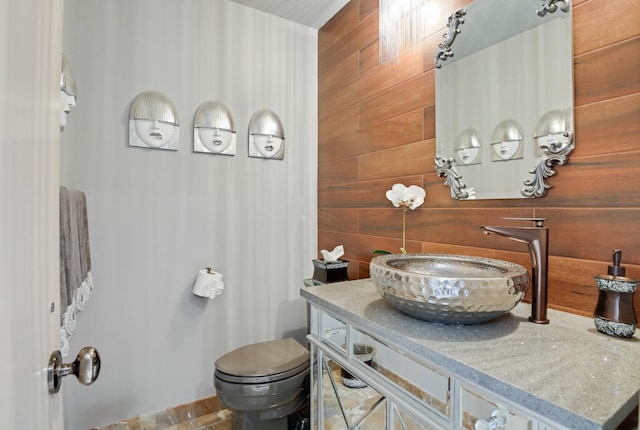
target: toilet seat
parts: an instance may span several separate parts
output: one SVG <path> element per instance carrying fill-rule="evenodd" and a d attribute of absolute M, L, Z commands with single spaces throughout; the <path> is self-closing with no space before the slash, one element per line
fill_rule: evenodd
<path fill-rule="evenodd" d="M 261 342 L 241 347 L 222 356 L 215 363 L 215 376 L 221 380 L 232 383 L 253 384 L 267 383 L 285 379 L 304 371 L 309 367 L 309 351 L 292 338 L 280 340 Z"/>

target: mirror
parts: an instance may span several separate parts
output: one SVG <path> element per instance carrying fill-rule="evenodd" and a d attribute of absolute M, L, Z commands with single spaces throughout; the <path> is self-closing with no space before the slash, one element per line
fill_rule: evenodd
<path fill-rule="evenodd" d="M 477 0 L 464 9 L 459 9 L 450 16 L 447 30 L 434 55 L 436 87 L 436 151 L 435 168 L 439 176 L 445 177 L 444 184 L 450 187 L 452 198 L 464 200 L 543 197 L 551 186 L 548 179 L 555 174 L 554 168 L 567 162 L 569 153 L 574 149 L 573 133 L 573 64 L 571 3 L 567 0 Z"/>

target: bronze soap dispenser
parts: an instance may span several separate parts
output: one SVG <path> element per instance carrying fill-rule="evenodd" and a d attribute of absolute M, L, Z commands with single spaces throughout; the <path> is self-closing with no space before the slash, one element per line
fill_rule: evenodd
<path fill-rule="evenodd" d="M 599 332 L 613 336 L 629 338 L 634 334 L 637 322 L 633 301 L 633 296 L 640 281 L 634 280 L 625 276 L 625 268 L 620 265 L 622 250 L 613 250 L 613 265 L 608 266 L 608 275 L 595 275 L 596 284 L 599 290 L 599 296 L 594 316 L 595 326 Z"/>

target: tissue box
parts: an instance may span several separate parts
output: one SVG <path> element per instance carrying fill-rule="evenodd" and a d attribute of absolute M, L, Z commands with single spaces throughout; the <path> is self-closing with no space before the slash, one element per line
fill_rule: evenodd
<path fill-rule="evenodd" d="M 313 281 L 319 283 L 326 283 L 339 282 L 348 280 L 347 270 L 349 262 L 345 260 L 338 260 L 334 262 L 326 262 L 322 260 L 314 259 L 313 262 L 314 268 Z"/>

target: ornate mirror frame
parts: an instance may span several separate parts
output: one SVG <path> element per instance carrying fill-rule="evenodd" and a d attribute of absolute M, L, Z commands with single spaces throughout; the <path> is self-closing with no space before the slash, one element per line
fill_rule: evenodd
<path fill-rule="evenodd" d="M 551 187 L 548 180 L 555 174 L 554 167 L 568 163 L 568 155 L 575 148 L 573 122 L 573 66 L 571 5 L 569 0 L 477 0 L 468 7 L 456 11 L 449 17 L 443 43 L 439 44 L 434 56 L 436 79 L 436 146 L 435 169 L 438 175 L 445 178 L 444 184 L 450 188 L 452 199 L 530 198 L 544 196 Z M 462 151 L 474 148 L 470 156 Z M 501 129 L 507 123 L 510 128 Z"/>

